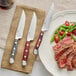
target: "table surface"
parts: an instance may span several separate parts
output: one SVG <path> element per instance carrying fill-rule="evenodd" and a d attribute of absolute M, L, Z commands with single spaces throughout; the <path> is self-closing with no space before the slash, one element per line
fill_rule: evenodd
<path fill-rule="evenodd" d="M 55 12 L 58 13 L 56 12 L 64 10 L 69 9 L 67 10 L 71 9 L 69 10 L 74 9 L 76 10 L 76 0 L 18 0 L 14 0 L 14 5 L 19 4 L 17 5 L 21 4 L 24 5 L 22 4 L 26 5 L 38 8 L 45 10 L 46 12 L 47 13 L 52 2 L 53 1 L 54 1 L 55 5 Z M 5 10 L 0 10 L 0 26 L 1 24 L 0 29 L 0 43 L 1 43 L 0 47 L 3 48 L 4 48 L 5 44 L 5 41 L 7 37 L 8 33 L 6 33 L 10 31 L 8 29 L 10 28 L 8 28 L 10 25 L 13 15 L 14 11 L 13 13 L 13 7 L 12 9 L 4 11 Z M 45 68 L 41 62 L 40 59 L 39 61 L 35 61 L 35 63 L 33 67 L 32 73 L 30 74 L 26 74 L 22 73 L 9 70 L 0 68 L 0 76 L 11 76 L 9 75 L 14 76 L 52 76 Z M 2 49 L 0 49 L 0 67 L 1 65 L 2 56 L 4 51 L 3 49 Z M 7 27 L 5 29 L 5 26 L 9 26 Z"/>
<path fill-rule="evenodd" d="M 36 1 L 38 0 L 30 0 L 32 1 L 28 0 L 14 0 L 14 4 L 13 8 L 12 8 L 9 10 L 4 11 L 6 10 L 0 10 L 0 18 L 1 18 L 0 22 L 1 26 L 0 26 L 2 30 L 1 31 L 2 33 L 0 35 L 1 35 L 1 39 L 0 42 L 2 43 L 6 43 L 5 42 L 7 36 L 6 35 L 8 34 L 6 34 L 7 33 L 9 28 L 8 28 L 10 25 L 13 15 L 14 11 L 15 8 L 14 8 L 16 4 L 20 4 L 19 3 L 23 5 L 23 4 L 27 5 L 26 4 L 29 6 L 35 7 L 36 5 L 36 7 L 48 10 L 49 8 L 49 6 L 51 2 L 51 0 L 44 0 L 44 2 L 40 0 Z M 0 48 L 0 76 L 11 76 L 9 75 L 14 76 L 52 76 L 45 68 L 41 62 L 40 60 L 35 61 L 35 63 L 33 67 L 32 73 L 30 74 L 26 74 L 18 72 L 12 71 L 13 70 L 2 69 L 1 67 L 1 63 L 4 50 L 5 49 L 2 49 Z M 5 28 L 5 26 L 9 26 L 7 27 L 6 28 L 7 29 L 6 32 L 4 26 Z M 49 5 L 45 6 L 45 4 L 46 3 Z M 2 46 L 0 47 L 4 47 L 3 46 L 1 43 Z M 3 23 L 6 22 L 5 24 Z M 5 34 L 2 34 L 4 33 L 5 32 Z"/>
<path fill-rule="evenodd" d="M 2 49 L 0 49 L 0 76 L 52 76 L 45 68 L 41 62 L 40 60 L 35 61 L 35 63 L 33 67 L 32 73 L 28 74 L 20 73 L 21 72 L 16 72 L 11 70 L 3 69 L 1 67 L 1 62 L 4 50 Z"/>

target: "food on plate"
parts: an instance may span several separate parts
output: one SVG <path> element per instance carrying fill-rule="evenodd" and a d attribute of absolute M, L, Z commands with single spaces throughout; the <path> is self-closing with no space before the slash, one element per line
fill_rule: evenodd
<path fill-rule="evenodd" d="M 57 62 L 59 67 L 61 68 L 65 68 L 66 66 L 67 70 L 73 70 L 73 68 L 76 68 L 76 24 L 74 23 L 70 23 L 69 21 L 65 21 L 65 24 L 61 25 L 54 33 L 51 39 L 51 43 L 55 41 L 56 45 L 54 46 L 53 47 L 55 55 L 55 59 Z"/>
<path fill-rule="evenodd" d="M 69 48 L 72 46 L 74 41 L 73 40 L 73 39 L 68 38 L 67 40 L 67 38 L 64 40 L 62 40 L 53 47 L 55 52 L 55 59 L 58 60 L 61 55 Z M 68 41 L 65 41 L 66 40 Z"/>
<path fill-rule="evenodd" d="M 76 57 L 75 55 L 72 61 L 73 67 L 76 68 Z"/>
<path fill-rule="evenodd" d="M 71 23 L 67 21 L 65 21 L 65 24 L 64 24 L 59 27 L 58 26 L 58 30 L 57 28 L 53 35 L 51 39 L 51 42 L 55 42 L 54 41 L 57 43 L 65 37 L 67 36 L 71 36 L 71 34 L 75 35 L 76 37 L 76 23 Z"/>

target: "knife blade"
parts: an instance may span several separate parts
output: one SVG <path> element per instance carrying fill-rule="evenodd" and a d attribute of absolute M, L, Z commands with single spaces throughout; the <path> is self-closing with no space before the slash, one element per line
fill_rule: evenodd
<path fill-rule="evenodd" d="M 17 47 L 19 39 L 21 39 L 23 35 L 24 25 L 25 27 L 26 16 L 24 10 L 22 10 L 21 16 L 18 26 L 15 37 L 14 42 L 14 43 L 10 57 L 10 64 L 13 64 L 14 63 L 14 59 L 16 54 Z"/>
<path fill-rule="evenodd" d="M 27 60 L 29 52 L 30 42 L 31 41 L 34 39 L 34 35 L 35 33 L 37 20 L 35 12 L 33 12 L 33 16 L 31 21 L 30 28 L 28 33 L 27 40 L 25 46 L 24 53 L 23 54 L 22 65 L 25 66 L 27 65 Z"/>
<path fill-rule="evenodd" d="M 34 55 L 37 55 L 38 54 L 38 50 L 43 38 L 44 32 L 46 32 L 49 28 L 50 23 L 52 20 L 52 18 L 54 10 L 54 4 L 53 2 L 48 13 L 45 18 L 42 28 L 40 33 L 36 44 L 34 50 Z"/>

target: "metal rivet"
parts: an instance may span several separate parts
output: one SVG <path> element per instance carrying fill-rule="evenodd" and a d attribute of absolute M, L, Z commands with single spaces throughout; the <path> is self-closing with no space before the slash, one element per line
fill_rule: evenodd
<path fill-rule="evenodd" d="M 41 32 L 41 37 L 43 35 Z"/>
<path fill-rule="evenodd" d="M 17 44 L 17 42 L 14 43 Z"/>
<path fill-rule="evenodd" d="M 38 44 L 37 47 L 39 46 Z"/>
<path fill-rule="evenodd" d="M 29 44 L 26 45 L 29 46 Z"/>
<path fill-rule="evenodd" d="M 39 38 L 39 43 L 41 41 Z"/>
<path fill-rule="evenodd" d="M 25 59 L 27 56 L 24 56 Z"/>
<path fill-rule="evenodd" d="M 28 50 L 24 50 L 27 52 L 28 52 Z"/>
<path fill-rule="evenodd" d="M 15 50 L 15 46 L 13 49 Z"/>
<path fill-rule="evenodd" d="M 11 54 L 14 55 L 14 53 Z"/>

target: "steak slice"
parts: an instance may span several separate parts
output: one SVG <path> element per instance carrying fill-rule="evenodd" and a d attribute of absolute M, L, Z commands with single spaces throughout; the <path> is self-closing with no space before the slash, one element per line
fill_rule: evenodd
<path fill-rule="evenodd" d="M 56 45 L 53 47 L 55 54 L 55 59 L 58 60 L 61 55 L 70 47 L 74 45 L 73 44 L 74 40 L 70 37 L 66 38 L 62 40 Z"/>
<path fill-rule="evenodd" d="M 72 63 L 73 67 L 76 68 L 76 56 L 74 56 Z M 74 42 L 73 49 L 75 53 L 74 54 L 76 53 L 76 42 Z"/>
<path fill-rule="evenodd" d="M 73 42 L 72 44 L 64 45 L 64 47 L 60 48 L 59 51 L 55 51 L 55 59 L 58 60 L 62 54 L 66 52 L 69 48 L 73 46 Z"/>
<path fill-rule="evenodd" d="M 71 38 L 73 37 L 67 37 L 69 38 L 65 38 L 58 43 L 52 48 L 56 51 L 57 51 L 64 45 L 69 44 L 75 41 Z"/>
<path fill-rule="evenodd" d="M 73 59 L 72 64 L 75 69 L 76 67 L 76 56 L 74 56 Z"/>
<path fill-rule="evenodd" d="M 73 43 L 73 49 L 75 53 L 76 51 L 76 42 Z"/>
<path fill-rule="evenodd" d="M 68 55 L 73 51 L 71 46 L 70 48 L 69 48 L 64 52 L 66 53 L 62 53 L 64 54 L 58 59 L 58 63 L 60 68 L 64 68 L 66 66 L 67 60 Z"/>
<path fill-rule="evenodd" d="M 74 53 L 72 53 L 68 56 L 66 66 L 67 64 L 67 70 L 73 70 L 72 62 L 74 55 L 75 57 Z"/>

